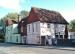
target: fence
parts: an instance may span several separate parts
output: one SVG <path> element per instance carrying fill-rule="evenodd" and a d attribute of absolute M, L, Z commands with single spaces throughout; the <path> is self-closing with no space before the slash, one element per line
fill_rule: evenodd
<path fill-rule="evenodd" d="M 75 39 L 57 39 L 57 45 L 60 46 L 75 46 Z"/>

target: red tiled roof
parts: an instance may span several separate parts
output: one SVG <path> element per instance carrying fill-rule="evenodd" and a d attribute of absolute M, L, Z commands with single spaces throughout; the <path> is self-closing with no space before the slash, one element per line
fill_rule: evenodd
<path fill-rule="evenodd" d="M 28 18 L 28 23 L 30 23 L 38 21 L 50 23 L 55 23 L 64 24 L 68 24 L 68 23 L 61 14 L 55 11 L 48 10 L 39 8 L 36 8 L 32 7 Z"/>

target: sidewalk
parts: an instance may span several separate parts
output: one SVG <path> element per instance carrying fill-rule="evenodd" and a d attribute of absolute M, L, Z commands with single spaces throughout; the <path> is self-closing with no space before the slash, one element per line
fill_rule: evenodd
<path fill-rule="evenodd" d="M 48 49 L 52 49 L 63 50 L 75 51 L 75 47 L 71 47 L 61 46 L 44 46 L 44 48 Z"/>
<path fill-rule="evenodd" d="M 10 47 L 13 46 L 18 47 L 29 48 L 27 47 L 34 48 L 40 48 L 49 49 L 53 49 L 62 50 L 66 50 L 75 51 L 75 47 L 71 47 L 61 46 L 43 46 L 31 45 L 24 45 L 12 44 L 4 43 L 0 43 L 0 47 L 4 47 L 2 46 L 6 47 Z"/>
<path fill-rule="evenodd" d="M 48 49 L 52 49 L 63 50 L 74 51 L 75 51 L 75 47 L 71 47 L 63 46 L 43 46 L 31 45 L 21 45 L 19 46 L 26 47 L 37 48 L 41 48 Z"/>

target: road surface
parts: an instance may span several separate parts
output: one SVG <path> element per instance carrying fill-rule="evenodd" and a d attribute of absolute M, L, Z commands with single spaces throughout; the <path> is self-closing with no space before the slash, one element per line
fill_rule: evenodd
<path fill-rule="evenodd" d="M 75 48 L 69 47 L 59 47 L 45 46 L 40 46 L 26 45 L 20 45 L 12 44 L 0 43 L 0 54 L 75 54 Z"/>

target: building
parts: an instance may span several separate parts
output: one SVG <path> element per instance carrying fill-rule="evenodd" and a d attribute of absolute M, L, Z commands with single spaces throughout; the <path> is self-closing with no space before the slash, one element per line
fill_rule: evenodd
<path fill-rule="evenodd" d="M 67 39 L 68 37 L 68 32 L 67 27 L 68 23 L 61 14 L 55 11 L 43 9 L 42 8 L 38 8 L 32 7 L 28 17 L 23 18 L 18 24 L 14 24 L 17 22 L 13 20 L 8 20 L 7 23 L 8 21 L 6 29 L 6 37 L 5 35 L 6 39 L 5 37 L 6 42 L 20 43 L 27 44 L 33 44 L 42 45 L 46 45 L 48 41 L 50 45 L 51 43 L 52 45 L 52 39 Z M 16 33 L 13 33 L 14 32 Z"/>
<path fill-rule="evenodd" d="M 6 27 L 5 38 L 5 42 L 12 43 L 22 43 L 21 38 L 21 36 L 18 32 L 18 23 L 15 21 L 11 19 L 7 19 L 6 22 Z"/>
<path fill-rule="evenodd" d="M 58 39 L 67 39 L 68 38 L 68 34 L 67 27 L 68 23 L 61 14 L 55 11 L 48 10 L 39 8 L 32 7 L 30 12 L 29 15 L 26 20 L 22 21 L 23 23 L 25 21 L 26 24 L 25 25 L 23 28 L 25 27 L 26 28 L 27 26 L 27 29 L 24 30 L 28 30 L 27 31 L 23 31 L 24 29 L 22 29 L 23 34 L 24 33 L 26 32 L 27 33 L 26 37 L 27 35 L 26 39 L 26 43 L 29 44 L 33 44 L 42 45 L 46 45 L 46 43 L 48 40 L 49 39 L 55 38 Z"/>
<path fill-rule="evenodd" d="M 21 34 L 22 39 L 22 43 L 25 44 L 26 44 L 27 32 L 27 17 L 24 18 L 19 22 L 18 27 L 19 34 Z"/>
<path fill-rule="evenodd" d="M 69 32 L 69 37 L 67 38 L 71 39 L 75 39 L 75 30 L 74 29 L 70 29 Z"/>

